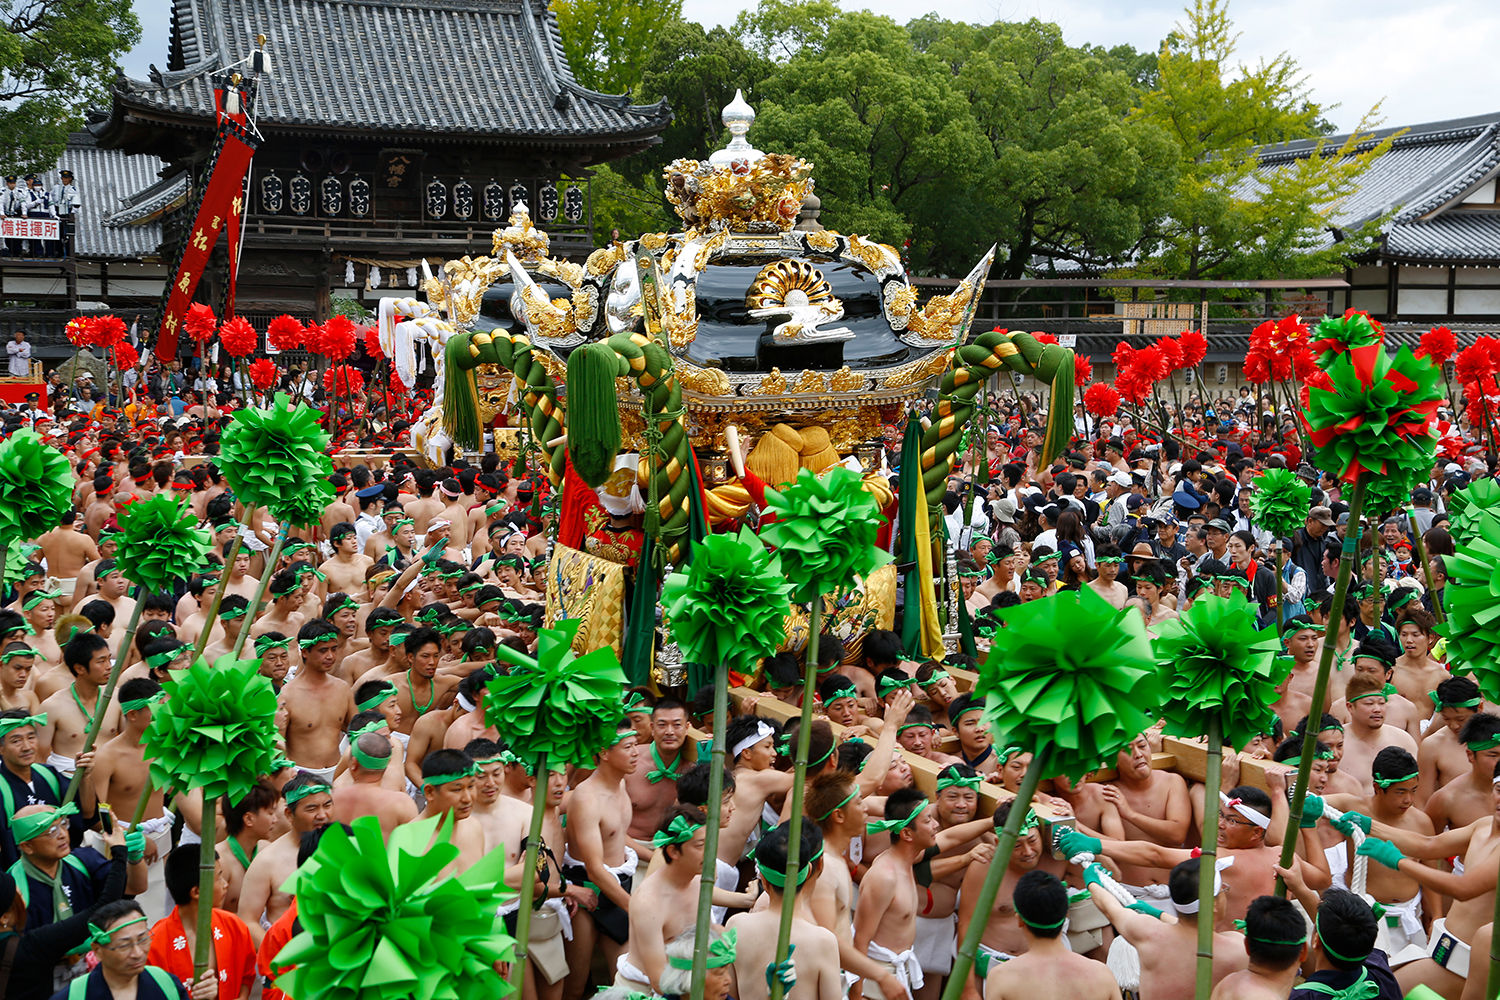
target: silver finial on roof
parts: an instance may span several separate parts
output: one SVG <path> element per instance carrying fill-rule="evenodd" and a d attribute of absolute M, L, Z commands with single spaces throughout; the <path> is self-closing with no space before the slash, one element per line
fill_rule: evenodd
<path fill-rule="evenodd" d="M 709 163 L 715 166 L 726 166 L 738 161 L 753 163 L 765 154 L 750 145 L 745 136 L 755 119 L 755 111 L 745 102 L 742 92 L 737 89 L 734 99 L 722 111 L 722 121 L 731 133 L 731 140 L 724 149 L 716 151 L 709 156 Z"/>

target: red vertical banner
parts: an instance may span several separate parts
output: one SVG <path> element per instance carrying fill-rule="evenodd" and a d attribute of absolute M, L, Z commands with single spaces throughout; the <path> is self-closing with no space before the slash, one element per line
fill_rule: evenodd
<path fill-rule="evenodd" d="M 240 191 L 235 193 L 230 203 L 226 223 L 227 261 L 226 288 L 226 298 L 222 318 L 226 320 L 234 316 L 236 280 L 239 263 L 240 245 L 242 231 L 241 222 L 243 206 L 244 190 L 243 182 Z"/>
<path fill-rule="evenodd" d="M 241 212 L 245 177 L 259 138 L 231 118 L 223 117 L 219 124 L 219 137 L 209 179 L 184 246 L 163 313 L 154 354 L 166 363 L 176 356 L 178 338 L 182 322 L 192 301 L 194 292 L 220 234 L 233 213 L 237 216 Z M 238 251 L 238 226 L 232 240 L 232 254 Z"/>

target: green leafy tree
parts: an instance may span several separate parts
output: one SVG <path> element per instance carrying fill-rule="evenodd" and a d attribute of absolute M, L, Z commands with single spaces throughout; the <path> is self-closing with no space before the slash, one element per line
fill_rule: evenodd
<path fill-rule="evenodd" d="M 755 9 L 740 12 L 736 20 L 733 33 L 744 40 L 750 50 L 765 57 L 783 61 L 805 50 L 822 51 L 830 29 L 842 12 L 834 0 L 761 0 Z"/>
<path fill-rule="evenodd" d="M 1233 64 L 1236 40 L 1226 0 L 1195 0 L 1159 54 L 1156 85 L 1143 99 L 1134 119 L 1156 125 L 1171 137 L 1179 150 L 1176 181 L 1150 253 L 1136 271 L 1179 279 L 1242 279 L 1313 276 L 1342 270 L 1350 259 L 1369 249 L 1378 237 L 1379 219 L 1339 232 L 1340 240 L 1332 239 L 1338 204 L 1356 190 L 1363 175 L 1392 140 L 1373 141 L 1370 132 L 1379 108 L 1372 108 L 1342 144 L 1320 144 L 1316 154 L 1270 169 L 1261 166 L 1257 146 L 1318 138 L 1328 130 L 1322 107 L 1311 98 L 1299 65 L 1285 53 L 1252 67 Z"/>
<path fill-rule="evenodd" d="M 681 0 L 663 0 L 649 4 L 626 0 L 552 0 L 550 7 L 558 20 L 564 52 L 575 77 L 584 86 L 607 94 L 635 93 L 656 34 L 664 26 L 680 21 Z"/>
<path fill-rule="evenodd" d="M 674 231 L 681 228 L 681 223 L 671 212 L 662 192 L 662 184 L 649 178 L 643 181 L 631 181 L 612 165 L 595 167 L 590 187 L 593 206 L 594 239 L 597 245 L 604 246 L 610 243 L 613 231 L 618 231 L 621 240 L 635 238 L 645 233 Z"/>
<path fill-rule="evenodd" d="M 68 132 L 81 126 L 85 112 L 106 102 L 116 60 L 139 40 L 141 28 L 128 0 L 0 0 L 0 16 L 6 29 L 0 36 L 0 149 L 6 150 L 8 168 L 16 173 L 43 170 L 53 165 L 62 151 Z"/>

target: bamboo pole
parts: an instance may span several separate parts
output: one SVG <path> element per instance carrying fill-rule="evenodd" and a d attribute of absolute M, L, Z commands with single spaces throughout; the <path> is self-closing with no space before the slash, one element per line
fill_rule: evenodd
<path fill-rule="evenodd" d="M 234 644 L 231 659 L 238 659 L 255 618 L 259 613 L 259 609 L 288 534 L 289 525 L 282 524 L 257 586 L 253 600 L 247 609 L 243 624 Z"/>
<path fill-rule="evenodd" d="M 727 665 L 720 663 L 715 675 L 713 733 L 709 779 L 703 867 L 695 925 L 695 945 L 691 977 L 690 997 L 702 999 L 706 974 L 706 959 L 711 920 L 712 895 L 717 876 L 717 854 L 724 782 L 726 717 L 728 710 L 728 676 Z"/>
<path fill-rule="evenodd" d="M 136 600 L 106 685 L 96 693 L 96 703 L 82 747 L 77 756 L 81 757 L 93 751 L 104 716 L 111 701 L 126 658 L 133 643 L 143 608 L 145 593 L 137 587 Z M 85 769 L 80 766 L 74 770 L 61 804 L 66 806 L 77 794 Z"/>
<path fill-rule="evenodd" d="M 1216 871 L 1218 825 L 1221 805 L 1220 801 L 1222 745 L 1221 720 L 1217 714 L 1211 714 L 1207 720 L 1207 760 L 1205 776 L 1204 816 L 1201 837 L 1201 851 L 1199 875 L 1199 904 L 1197 934 L 1195 1000 L 1209 1000 L 1213 987 L 1214 883 Z"/>
<path fill-rule="evenodd" d="M 1302 811 L 1314 756 L 1317 736 L 1316 726 L 1325 709 L 1325 698 L 1337 637 L 1339 620 L 1335 619 L 1329 635 L 1325 639 L 1308 714 L 1310 724 L 1306 726 L 1280 859 L 1281 868 L 1289 867 L 1293 860 L 1300 830 Z M 1355 483 L 1350 503 L 1349 526 L 1353 534 L 1345 537 L 1336 575 L 1332 604 L 1334 616 L 1342 615 L 1357 552 L 1358 526 L 1363 509 L 1366 487 L 1366 475 L 1361 475 Z M 1285 897 L 1285 883 L 1278 877 L 1276 884 L 1276 895 Z"/>
<path fill-rule="evenodd" d="M 1446 620 L 1441 602 L 1434 596 L 1432 572 L 1425 548 L 1425 544 L 1414 513 L 1409 513 L 1408 518 L 1411 526 L 1414 550 L 1421 563 L 1428 594 L 1431 601 L 1434 615 L 1439 623 Z"/>
<path fill-rule="evenodd" d="M 518 899 L 515 957 L 511 970 L 511 981 L 518 996 L 521 991 L 524 978 L 535 889 L 537 859 L 547 796 L 548 768 L 547 754 L 541 753 L 536 757 L 531 816 Z"/>
<path fill-rule="evenodd" d="M 215 851 L 218 797 L 205 796 L 203 804 L 198 887 L 199 891 L 197 916 L 195 933 L 194 982 L 198 981 L 209 967 L 212 957 L 212 933 L 211 922 L 215 873 Z"/>

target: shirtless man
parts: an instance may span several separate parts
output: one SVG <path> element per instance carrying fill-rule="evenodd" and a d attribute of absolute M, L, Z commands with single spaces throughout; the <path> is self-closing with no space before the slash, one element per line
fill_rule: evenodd
<path fill-rule="evenodd" d="M 999 768 L 1000 764 L 994 750 L 992 735 L 982 721 L 984 702 L 967 694 L 959 695 L 948 707 L 948 716 L 958 736 L 959 744 L 958 756 L 962 762 L 985 776 L 993 775 Z"/>
<path fill-rule="evenodd" d="M 291 905 L 292 896 L 283 889 L 286 880 L 296 870 L 298 849 L 303 835 L 332 823 L 332 789 L 326 781 L 307 771 L 300 770 L 283 787 L 284 809 L 291 826 L 287 832 L 261 849 L 251 861 L 242 883 L 238 914 L 247 926 L 258 947 L 264 933 Z"/>
<path fill-rule="evenodd" d="M 236 594 L 227 594 L 221 602 L 217 624 L 222 633 L 221 639 L 217 642 L 211 643 L 204 649 L 204 659 L 211 664 L 232 651 L 239 638 L 240 632 L 249 625 L 248 617 L 248 599 Z"/>
<path fill-rule="evenodd" d="M 975 821 L 978 809 L 978 791 L 983 779 L 971 768 L 961 763 L 952 763 L 938 772 L 935 787 L 934 805 L 939 827 L 939 850 L 929 858 L 930 881 L 923 885 L 929 901 L 916 918 L 915 949 L 924 974 L 924 985 L 915 992 L 917 998 L 935 1000 L 940 995 L 945 977 L 951 972 L 958 896 L 967 871 L 975 868 L 985 870 L 993 858 L 995 841 L 992 820 Z M 951 845 L 944 843 L 944 839 L 965 827 L 979 831 L 975 836 Z"/>
<path fill-rule="evenodd" d="M 358 552 L 357 530 L 351 522 L 335 524 L 329 535 L 329 541 L 335 553 L 318 568 L 326 575 L 329 592 L 340 592 L 357 595 L 365 590 L 366 570 L 374 564 L 374 560 Z"/>
<path fill-rule="evenodd" d="M 1384 684 L 1365 674 L 1355 674 L 1346 685 L 1345 700 L 1349 723 L 1345 731 L 1343 769 L 1352 776 L 1362 776 L 1370 773 L 1370 768 L 1377 753 L 1389 745 L 1399 747 L 1415 757 L 1418 750 L 1416 742 L 1405 730 L 1385 723 L 1387 695 Z M 1373 791 L 1373 785 L 1362 783 L 1362 789 L 1367 794 Z"/>
<path fill-rule="evenodd" d="M 352 823 L 356 817 L 371 815 L 378 817 L 384 835 L 388 838 L 396 827 L 416 819 L 417 811 L 412 799 L 403 792 L 383 787 L 382 780 L 391 762 L 393 750 L 391 741 L 380 733 L 370 732 L 359 736 L 351 745 L 352 765 L 350 769 L 350 783 L 334 789 L 333 820 L 340 823 Z"/>
<path fill-rule="evenodd" d="M 718 858 L 732 864 L 737 864 L 758 839 L 761 831 L 780 822 L 779 812 L 768 805 L 767 800 L 774 796 L 783 796 L 790 792 L 795 774 L 775 770 L 773 766 L 776 755 L 774 743 L 779 731 L 768 722 L 753 716 L 742 716 L 730 721 L 726 729 L 726 739 L 735 780 L 734 811 L 719 840 Z"/>
<path fill-rule="evenodd" d="M 817 827 L 805 823 L 800 834 L 798 882 L 792 886 L 795 896 L 790 936 L 791 953 L 788 961 L 795 971 L 795 984 L 783 993 L 787 1000 L 837 1000 L 844 995 L 838 960 L 839 950 L 837 936 L 814 920 L 811 902 L 816 897 L 817 881 L 827 866 L 840 863 L 823 855 L 826 849 Z M 756 854 L 757 869 L 765 887 L 768 906 L 730 917 L 725 929 L 738 937 L 735 964 L 739 1000 L 765 1000 L 769 997 L 768 976 L 777 975 L 775 964 L 782 898 L 785 888 L 790 826 L 782 823 L 763 837 Z M 866 991 L 874 988 L 867 980 Z"/>
<path fill-rule="evenodd" d="M 1199 879 L 1201 859 L 1195 858 L 1177 864 L 1171 871 L 1166 912 L 1175 914 L 1175 921 L 1164 920 L 1152 913 L 1150 904 L 1138 903 L 1126 908 L 1104 887 L 1097 876 L 1097 861 L 1084 867 L 1084 880 L 1094 902 L 1121 936 L 1138 951 L 1140 966 L 1140 997 L 1187 997 L 1193 994 L 1196 978 L 1196 958 L 1199 910 Z M 1234 931 L 1215 931 L 1213 941 L 1212 983 L 1216 984 L 1230 974 L 1247 968 L 1242 934 Z M 1214 920 L 1225 905 L 1221 879 L 1215 875 L 1215 911 L 1201 918 Z"/>
<path fill-rule="evenodd" d="M 24 709 L 29 716 L 41 711 L 41 704 L 35 692 L 28 683 L 36 662 L 37 650 L 23 642 L 11 641 L 6 643 L 0 654 L 0 709 Z"/>
<path fill-rule="evenodd" d="M 472 815 L 474 800 L 474 782 L 479 770 L 470 758 L 461 750 L 442 749 L 431 752 L 422 762 L 422 791 L 426 805 L 419 818 L 451 817 L 453 821 L 451 841 L 459 850 L 459 855 L 444 871 L 445 875 L 462 873 L 483 857 L 487 849 L 483 827 Z"/>
<path fill-rule="evenodd" d="M 1400 694 L 1420 709 L 1425 708 L 1438 685 L 1451 676 L 1445 666 L 1430 657 L 1430 648 L 1438 638 L 1433 631 L 1435 620 L 1430 612 L 1414 603 L 1401 610 L 1397 617 L 1399 629 L 1398 637 L 1402 651 L 1394 666 L 1393 680 Z"/>
<path fill-rule="evenodd" d="M 468 507 L 460 482 L 455 478 L 447 478 L 439 484 L 438 491 L 444 503 L 442 510 L 433 520 L 441 519 L 449 521 L 449 530 L 450 548 L 454 551 L 461 550 L 469 544 Z"/>
<path fill-rule="evenodd" d="M 941 766 L 963 762 L 958 758 L 935 749 L 937 733 L 930 711 L 924 705 L 915 705 L 904 723 L 898 727 L 897 742 L 908 754 L 931 761 Z"/>
<path fill-rule="evenodd" d="M 68 686 L 43 700 L 42 708 L 48 720 L 39 734 L 40 743 L 52 749 L 46 762 L 70 778 L 74 770 L 74 758 L 82 749 L 102 688 L 108 683 L 112 662 L 107 641 L 93 633 L 81 633 L 68 642 L 64 649 L 64 663 L 73 680 Z M 107 741 L 120 731 L 120 714 L 117 704 L 106 708 L 99 736 Z"/>
<path fill-rule="evenodd" d="M 472 815 L 482 827 L 487 845 L 503 845 L 506 851 L 508 868 L 521 857 L 521 845 L 529 830 L 531 808 L 526 802 L 503 794 L 505 763 L 499 744 L 492 740 L 480 738 L 462 748 L 480 771 L 474 778 L 474 801 Z"/>
<path fill-rule="evenodd" d="M 583 935 L 594 936 L 597 949 L 612 969 L 628 944 L 630 893 L 639 858 L 626 833 L 631 806 L 624 779 L 638 768 L 639 754 L 638 737 L 628 721 L 622 719 L 613 743 L 598 753 L 596 770 L 574 789 L 570 802 L 566 839 L 565 873 L 572 882 L 590 882 L 598 887 L 600 897 L 597 909 L 584 920 L 575 920 L 575 942 Z"/>
<path fill-rule="evenodd" d="M 257 636 L 253 641 L 253 647 L 260 660 L 259 673 L 271 680 L 274 691 L 279 694 L 284 685 L 285 678 L 290 669 L 291 659 L 289 648 L 292 638 L 273 631 Z"/>
<path fill-rule="evenodd" d="M 445 504 L 434 495 L 439 479 L 437 473 L 427 470 L 421 470 L 416 475 L 419 498 L 405 502 L 405 516 L 412 519 L 416 532 L 425 532 L 431 520 L 439 516 Z"/>
<path fill-rule="evenodd" d="M 1297 616 L 1287 622 L 1283 630 L 1283 642 L 1288 654 L 1293 658 L 1293 670 L 1277 689 L 1281 697 L 1272 707 L 1288 732 L 1296 725 L 1297 720 L 1307 715 L 1309 709 L 1318 666 L 1315 658 L 1319 651 L 1319 633 L 1305 616 Z"/>
<path fill-rule="evenodd" d="M 1398 649 L 1383 633 L 1372 632 L 1356 651 L 1352 674 L 1347 674 L 1342 684 L 1338 685 L 1347 697 L 1348 684 L 1359 678 L 1376 682 L 1375 687 L 1383 689 L 1385 701 L 1383 714 L 1384 724 L 1403 730 L 1410 736 L 1414 747 L 1422 733 L 1421 724 L 1430 717 L 1430 700 L 1423 700 L 1421 709 L 1401 695 L 1391 682 Z M 1348 720 L 1350 715 L 1346 697 L 1332 704 L 1328 712 L 1341 719 Z"/>
<path fill-rule="evenodd" d="M 1013 895 L 1017 932 L 1025 943 L 1019 954 L 1010 960 L 991 964 L 986 981 L 985 1000 L 1035 1000 L 1042 995 L 1051 1000 L 1114 1000 L 1121 994 L 1114 975 L 1105 964 L 1074 953 L 1068 949 L 1062 931 L 1069 907 L 1067 886 L 1055 876 L 1043 871 L 1031 871 L 1020 877 L 1014 886 Z"/>
<path fill-rule="evenodd" d="M 253 599 L 259 587 L 259 578 L 250 575 L 251 551 L 243 544 L 236 554 L 235 560 L 230 568 L 230 575 L 226 588 L 226 594 L 236 594 L 248 600 Z M 270 572 L 269 567 L 262 572 Z"/>
<path fill-rule="evenodd" d="M 1492 772 L 1491 812 L 1466 826 L 1449 829 L 1431 837 L 1418 836 L 1408 830 L 1372 823 L 1370 836 L 1359 846 L 1358 853 L 1414 879 L 1424 890 L 1442 894 L 1453 901 L 1444 918 L 1433 921 L 1428 957 L 1403 965 L 1396 973 L 1403 992 L 1425 984 L 1447 1000 L 1460 1000 L 1466 976 L 1484 974 L 1483 956 L 1471 955 L 1469 943 L 1480 928 L 1492 920 L 1497 878 L 1500 873 L 1500 783 Z M 1463 856 L 1462 874 L 1429 867 L 1421 861 L 1442 859 L 1456 855 Z M 1345 818 L 1364 826 L 1364 818 L 1348 812 Z"/>
<path fill-rule="evenodd" d="M 146 836 L 145 861 L 149 866 L 170 849 L 172 816 L 163 809 L 163 793 L 151 783 L 142 738 L 150 724 L 154 708 L 166 699 L 159 683 L 149 678 L 139 677 L 120 684 L 117 693 L 123 728 L 118 735 L 99 746 L 95 753 L 92 779 L 101 801 L 109 804 L 112 812 L 121 817 L 133 816 L 143 790 L 150 792 L 142 828 Z"/>
<path fill-rule="evenodd" d="M 1026 818 L 1017 837 L 991 911 L 985 918 L 985 928 L 970 978 L 963 991 L 963 997 L 978 1000 L 978 982 L 984 981 L 993 966 L 1022 953 L 1029 944 L 1014 921 L 1013 890 L 1020 878 L 1037 869 L 1043 859 L 1043 842 L 1035 815 Z M 976 865 L 963 872 L 959 895 L 957 936 L 962 939 L 976 915 L 976 901 L 986 875 L 987 865 Z M 1001 826 L 1008 820 L 1012 800 L 998 804 L 996 811 Z"/>
<path fill-rule="evenodd" d="M 1366 891 L 1385 907 L 1386 920 L 1379 921 L 1377 945 L 1386 955 L 1391 969 L 1419 958 L 1426 954 L 1427 939 L 1424 922 L 1440 915 L 1440 909 L 1430 896 L 1425 898 L 1417 881 L 1401 872 L 1373 865 L 1367 869 Z M 1431 837 L 1434 832 L 1432 822 L 1423 811 L 1415 807 L 1419 780 L 1417 762 L 1407 751 L 1389 746 L 1377 753 L 1372 766 L 1374 796 L 1325 795 L 1326 803 L 1342 812 L 1357 811 L 1389 826 L 1407 830 L 1418 836 Z M 1349 843 L 1347 867 L 1353 867 L 1353 846 Z"/>
<path fill-rule="evenodd" d="M 479 669 L 459 682 L 455 699 L 462 712 L 449 726 L 443 740 L 443 747 L 462 749 L 474 739 L 499 740 L 499 733 L 487 723 L 484 710 L 485 686 L 492 675 L 484 669 Z"/>
<path fill-rule="evenodd" d="M 244 876 L 263 845 L 270 842 L 280 832 L 277 828 L 286 824 L 280 793 L 264 779 L 255 784 L 238 803 L 224 803 L 225 835 L 219 855 L 228 886 L 222 909 L 237 913 Z"/>
<path fill-rule="evenodd" d="M 297 634 L 306 620 L 305 616 L 299 609 L 303 599 L 298 575 L 290 570 L 283 570 L 272 577 L 268 589 L 272 599 L 270 609 L 254 622 L 251 631 L 252 638 L 269 631 L 276 631 L 288 635 Z"/>
<path fill-rule="evenodd" d="M 1480 712 L 1471 717 L 1459 732 L 1458 740 L 1464 748 L 1469 767 L 1467 773 L 1439 789 L 1428 801 L 1425 809 L 1436 830 L 1463 828 L 1490 814 L 1491 780 L 1496 763 L 1500 763 L 1500 716 Z"/>
<path fill-rule="evenodd" d="M 1117 548 L 1110 546 L 1101 548 L 1096 560 L 1097 576 L 1095 580 L 1089 581 L 1087 585 L 1093 589 L 1111 605 L 1117 609 L 1123 610 L 1130 595 L 1128 589 L 1117 579 L 1122 559 Z"/>
<path fill-rule="evenodd" d="M 1421 785 L 1418 797 L 1419 804 L 1426 804 L 1438 790 L 1469 773 L 1471 766 L 1466 747 L 1457 737 L 1469 719 L 1481 710 L 1483 701 L 1476 683 L 1468 677 L 1447 678 L 1438 685 L 1431 698 L 1441 723 L 1430 726 L 1421 743 L 1418 758 L 1421 770 Z"/>
<path fill-rule="evenodd" d="M 664 863 L 648 873 L 633 890 L 627 949 L 618 959 L 615 985 L 634 991 L 661 991 L 661 977 L 667 966 L 665 945 L 694 924 L 702 872 L 706 821 L 704 811 L 692 806 L 679 806 L 668 810 L 652 838 L 653 848 L 660 853 Z"/>
<path fill-rule="evenodd" d="M 665 698 L 655 703 L 650 714 L 650 742 L 645 744 L 644 767 L 639 767 L 625 778 L 625 782 L 633 810 L 628 831 L 629 836 L 638 840 L 650 840 L 677 798 L 676 779 L 689 765 L 683 750 L 686 742 L 688 724 L 685 705 L 675 699 Z M 675 935 L 668 934 L 664 940 L 668 940 Z"/>
<path fill-rule="evenodd" d="M 1211 994 L 1211 1000 L 1286 1000 L 1297 980 L 1299 967 L 1308 954 L 1306 917 L 1288 900 L 1264 894 L 1253 900 L 1247 909 L 1244 948 L 1248 961 L 1247 968 L 1227 976 L 1216 985 Z"/>
<path fill-rule="evenodd" d="M 1192 811 L 1186 783 L 1181 776 L 1169 771 L 1151 769 L 1152 753 L 1146 735 L 1142 734 L 1117 755 L 1115 781 L 1082 785 L 1079 792 L 1084 799 L 1097 795 L 1102 804 L 1098 829 L 1113 836 L 1118 829 L 1123 839 L 1144 841 L 1167 848 L 1182 847 L 1192 822 Z M 1167 881 L 1171 865 L 1140 866 L 1122 862 L 1120 870 L 1121 881 L 1140 896 L 1158 904 L 1169 895 Z M 1080 820 L 1085 815 L 1080 805 Z"/>
<path fill-rule="evenodd" d="M 862 851 L 850 852 L 854 844 L 861 844 L 866 828 L 866 813 L 859 787 L 853 776 L 842 770 L 814 778 L 805 800 L 805 810 L 822 831 L 825 859 L 831 862 L 823 866 L 812 892 L 812 910 L 816 923 L 834 933 L 838 943 L 838 967 L 863 978 L 874 981 L 883 995 L 901 997 L 905 989 L 892 971 L 853 947 L 854 888 L 850 868 Z"/>
<path fill-rule="evenodd" d="M 369 644 L 366 648 L 352 652 L 346 657 L 341 665 L 347 672 L 349 679 L 356 680 L 385 665 L 391 653 L 390 639 L 393 629 L 404 621 L 400 614 L 392 609 L 375 607 L 365 617 L 363 628 Z"/>
<path fill-rule="evenodd" d="M 350 685 L 332 674 L 339 636 L 336 630 L 326 622 L 315 620 L 304 625 L 298 635 L 298 643 L 302 648 L 302 667 L 293 679 L 283 687 L 277 702 L 287 711 L 283 729 L 287 755 L 301 767 L 330 785 L 340 759 L 339 742 L 349 717 L 348 713 Z"/>
<path fill-rule="evenodd" d="M 868 827 L 868 833 L 890 833 L 891 846 L 874 859 L 862 882 L 855 912 L 853 946 L 892 972 L 908 995 L 915 992 L 925 981 L 915 952 L 916 918 L 921 907 L 913 868 L 937 842 L 938 826 L 935 811 L 919 790 L 904 788 L 891 793 L 885 804 L 885 819 Z M 882 993 L 877 982 L 865 981 L 866 1000 L 902 1000 Z"/>
<path fill-rule="evenodd" d="M 91 561 L 100 558 L 98 549 L 93 538 L 82 530 L 83 522 L 72 510 L 64 514 L 61 524 L 37 538 L 47 563 L 48 574 L 58 579 L 62 586 L 64 597 L 71 597 L 80 570 Z"/>
<path fill-rule="evenodd" d="M 403 651 L 410 664 L 404 672 L 393 677 L 401 713 L 399 731 L 410 734 L 417 721 L 436 707 L 443 707 L 449 704 L 460 680 L 452 675 L 440 675 L 438 669 L 442 648 L 442 635 L 431 627 L 420 627 L 407 633 L 402 643 Z"/>

